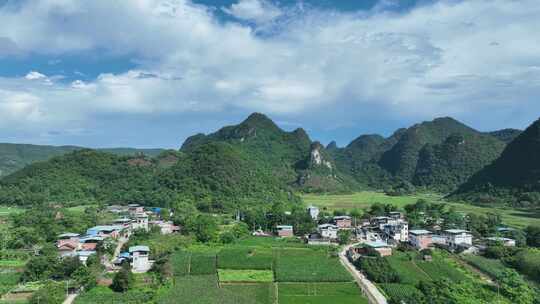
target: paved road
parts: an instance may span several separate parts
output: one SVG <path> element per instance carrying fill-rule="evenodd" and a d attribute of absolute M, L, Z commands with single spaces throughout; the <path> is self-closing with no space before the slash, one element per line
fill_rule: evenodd
<path fill-rule="evenodd" d="M 346 246 L 340 253 L 339 256 L 341 262 L 354 278 L 357 283 L 361 288 L 363 292 L 367 297 L 370 304 L 387 304 L 387 300 L 371 281 L 368 280 L 362 273 L 357 270 L 354 266 L 348 259 L 346 255 L 347 250 L 355 244 Z"/>

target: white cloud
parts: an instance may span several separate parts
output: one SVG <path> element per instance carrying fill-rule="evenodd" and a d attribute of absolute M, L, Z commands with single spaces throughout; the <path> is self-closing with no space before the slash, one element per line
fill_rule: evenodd
<path fill-rule="evenodd" d="M 47 76 L 36 71 L 31 71 L 24 77 L 28 80 L 42 80 L 47 79 Z"/>
<path fill-rule="evenodd" d="M 244 20 L 248 20 L 257 22 L 262 23 L 270 21 L 278 17 L 283 14 L 280 8 L 276 6 L 269 1 L 265 0 L 239 0 L 238 2 L 233 4 L 228 8 L 223 8 L 223 11 L 233 16 L 238 19 Z"/>
<path fill-rule="evenodd" d="M 537 0 L 509 1 L 504 0 L 444 1 L 420 7 L 403 14 L 389 13 L 379 9 L 363 14 L 351 14 L 311 10 L 290 18 L 280 9 L 265 1 L 240 1 L 225 10 L 240 19 L 260 22 L 281 16 L 272 35 L 261 37 L 253 27 L 237 23 L 220 23 L 208 9 L 185 0 L 170 1 L 160 0 L 119 1 L 112 4 L 107 1 L 44 0 L 26 2 L 18 9 L 0 9 L 0 37 L 5 37 L 23 51 L 60 55 L 79 51 L 104 50 L 113 54 L 132 54 L 140 64 L 138 69 L 116 74 L 103 74 L 93 80 L 77 81 L 67 84 L 57 81 L 46 87 L 41 83 L 50 79 L 34 70 L 25 77 L 33 82 L 22 79 L 0 79 L 0 88 L 10 87 L 10 91 L 0 97 L 0 103 L 12 95 L 29 94 L 47 102 L 39 102 L 40 119 L 64 123 L 105 113 L 131 113 L 147 115 L 162 113 L 226 112 L 233 108 L 243 111 L 261 111 L 287 118 L 310 113 L 306 119 L 318 120 L 341 108 L 353 118 L 362 115 L 424 118 L 439 115 L 470 117 L 480 112 L 494 114 L 493 121 L 529 116 L 540 111 L 537 98 L 540 94 L 540 46 L 537 31 L 540 26 L 540 4 Z M 341 120 L 333 123 L 347 124 Z"/>

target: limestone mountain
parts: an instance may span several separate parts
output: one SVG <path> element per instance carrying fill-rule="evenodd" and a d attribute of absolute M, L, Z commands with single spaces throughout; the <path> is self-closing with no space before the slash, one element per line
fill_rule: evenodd
<path fill-rule="evenodd" d="M 540 118 L 531 125 L 511 142 L 507 146 L 499 157 L 491 164 L 487 166 L 474 175 L 455 192 L 451 197 L 458 199 L 468 199 L 473 201 L 488 202 L 508 202 L 517 204 L 540 203 Z"/>
<path fill-rule="evenodd" d="M 522 133 L 522 130 L 507 128 L 508 129 L 503 129 L 495 131 L 489 132 L 486 133 L 490 135 L 491 135 L 502 141 L 506 143 L 510 143 L 513 140 L 520 134 Z"/>
<path fill-rule="evenodd" d="M 445 117 L 414 125 L 406 129 L 400 129 L 387 138 L 377 135 L 363 135 L 354 140 L 344 148 L 333 148 L 331 152 L 340 170 L 353 176 L 361 184 L 380 189 L 393 185 L 399 185 L 405 182 L 432 190 L 445 192 L 453 190 L 470 176 L 495 159 L 501 152 L 504 147 L 505 143 L 493 136 L 479 132 L 467 126 L 452 118 Z"/>
<path fill-rule="evenodd" d="M 255 161 L 260 163 L 286 184 L 299 187 L 306 191 L 340 192 L 348 188 L 346 178 L 339 174 L 333 163 L 332 157 L 326 153 L 326 149 L 319 143 L 313 143 L 305 131 L 299 128 L 291 132 L 284 131 L 280 128 L 268 117 L 259 113 L 254 113 L 238 125 L 228 126 L 208 135 L 198 134 L 187 139 L 182 146 L 181 151 L 189 151 L 204 144 L 220 142 L 228 143 L 238 148 Z"/>

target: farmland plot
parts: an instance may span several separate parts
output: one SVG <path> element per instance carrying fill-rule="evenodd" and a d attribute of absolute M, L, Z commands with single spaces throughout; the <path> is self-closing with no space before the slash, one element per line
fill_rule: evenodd
<path fill-rule="evenodd" d="M 323 250 L 301 249 L 290 249 L 276 249 L 276 256 L 275 266 L 276 280 L 279 282 L 349 282 L 353 280 L 350 275 L 340 263 L 338 257 L 330 257 L 327 252 Z"/>
<path fill-rule="evenodd" d="M 195 253 L 191 253 L 190 262 L 190 275 L 197 275 L 216 274 L 217 269 L 216 268 L 216 257 L 214 254 L 206 253 L 197 253 L 193 252 Z"/>
<path fill-rule="evenodd" d="M 175 276 L 180 276 L 189 274 L 190 263 L 191 255 L 189 252 L 185 251 L 178 251 L 171 255 L 171 256 L 170 260 L 173 268 L 173 272 Z"/>
<path fill-rule="evenodd" d="M 245 269 L 268 270 L 272 268 L 273 254 L 271 248 L 253 247 L 245 247 L 241 246 L 237 247 L 225 248 L 220 251 L 218 255 L 218 268 L 225 269 Z"/>
<path fill-rule="evenodd" d="M 357 286 L 353 283 L 278 283 L 279 304 L 325 304 L 329 303 L 352 304 L 368 304 L 367 300 L 361 294 Z"/>

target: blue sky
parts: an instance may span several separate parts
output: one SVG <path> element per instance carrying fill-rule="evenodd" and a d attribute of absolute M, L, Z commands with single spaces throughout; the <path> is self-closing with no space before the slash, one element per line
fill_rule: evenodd
<path fill-rule="evenodd" d="M 491 130 L 509 127 L 524 128 L 539 116 L 540 110 L 540 39 L 538 35 L 540 4 L 537 0 L 512 1 L 500 0 L 374 0 L 340 1 L 318 0 L 306 1 L 280 0 L 152 0 L 122 1 L 28 0 L 20 1 L 0 0 L 0 136 L 0 141 L 58 145 L 71 144 L 93 147 L 131 146 L 178 148 L 188 135 L 213 132 L 221 126 L 238 123 L 252 112 L 264 112 L 286 130 L 304 127 L 312 138 L 327 143 L 333 139 L 343 146 L 361 134 L 374 133 L 389 135 L 398 128 L 442 116 L 452 116 L 480 130 Z"/>

